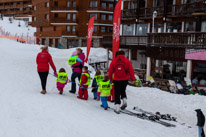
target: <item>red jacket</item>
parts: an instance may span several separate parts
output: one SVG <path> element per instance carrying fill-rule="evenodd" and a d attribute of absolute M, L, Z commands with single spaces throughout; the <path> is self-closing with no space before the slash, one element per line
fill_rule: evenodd
<path fill-rule="evenodd" d="M 49 64 L 50 64 L 53 70 L 56 71 L 56 68 L 54 64 L 51 56 L 46 50 L 42 50 L 42 52 L 40 52 L 37 56 L 36 60 L 37 66 L 37 71 L 40 72 L 44 72 L 49 71 Z"/>
<path fill-rule="evenodd" d="M 84 87 L 88 87 L 88 85 L 84 85 L 87 83 L 88 79 L 89 78 L 85 75 L 81 75 L 81 81 L 80 85 L 82 85 Z"/>
<path fill-rule="evenodd" d="M 135 81 L 134 71 L 132 65 L 130 61 L 126 58 L 125 57 L 124 55 L 119 55 L 114 59 L 113 59 L 110 65 L 109 70 L 109 79 L 112 80 L 118 81 L 129 80 L 130 77 L 131 79 L 131 81 Z M 115 71 L 115 67 L 116 67 L 115 65 L 118 59 L 119 59 L 123 60 L 125 69 L 126 76 L 124 77 L 122 77 L 122 74 L 117 74 L 117 72 L 114 76 L 114 78 L 112 78 L 112 74 L 113 75 Z M 117 76 L 115 78 L 115 75 L 119 75 Z"/>

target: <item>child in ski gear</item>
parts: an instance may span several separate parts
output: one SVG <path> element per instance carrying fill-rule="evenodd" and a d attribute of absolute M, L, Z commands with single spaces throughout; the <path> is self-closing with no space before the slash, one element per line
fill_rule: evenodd
<path fill-rule="evenodd" d="M 92 91 L 94 96 L 94 100 L 98 99 L 97 98 L 97 93 L 98 87 L 100 83 L 103 79 L 104 76 L 100 74 L 102 73 L 98 70 L 97 71 L 93 80 L 92 85 Z"/>
<path fill-rule="evenodd" d="M 79 91 L 78 95 L 79 93 L 78 98 L 81 99 L 88 100 L 88 90 L 87 90 L 89 85 L 90 85 L 91 80 L 90 75 L 88 72 L 88 67 L 86 66 L 84 66 L 82 70 L 83 73 L 82 73 L 80 81 Z"/>
<path fill-rule="evenodd" d="M 197 109 L 195 110 L 197 114 L 197 123 L 198 129 L 199 137 L 205 137 L 204 129 L 205 121 L 205 117 L 202 111 L 200 110 L 202 109 Z"/>
<path fill-rule="evenodd" d="M 84 65 L 85 56 L 82 50 L 83 49 L 78 48 L 77 50 L 76 48 L 78 58 L 82 60 L 82 62 L 76 61 L 76 63 L 72 65 L 73 71 L 72 76 L 71 74 L 71 79 L 72 83 L 71 90 L 68 92 L 75 94 L 76 92 L 76 86 L 75 79 L 78 78 L 79 82 L 81 77 L 82 71 L 82 69 Z"/>
<path fill-rule="evenodd" d="M 68 75 L 65 70 L 66 69 L 62 68 L 60 69 L 58 75 L 56 72 L 54 73 L 57 77 L 57 89 L 59 90 L 59 94 L 63 94 L 63 90 L 68 81 Z"/>
<path fill-rule="evenodd" d="M 74 51 L 72 54 L 72 56 L 70 56 L 68 60 L 68 64 L 72 66 L 72 65 L 76 64 L 77 61 L 81 63 L 84 62 L 78 57 L 77 52 L 78 51 Z"/>
<path fill-rule="evenodd" d="M 110 83 L 108 75 L 105 75 L 103 79 L 103 81 L 101 81 L 98 89 L 98 94 L 97 94 L 101 99 L 102 104 L 101 107 L 103 107 L 106 111 L 108 109 L 108 105 L 107 100 L 110 95 L 111 95 L 111 91 L 112 87 Z"/>
<path fill-rule="evenodd" d="M 112 86 L 111 92 L 111 96 L 109 96 L 107 101 L 111 101 L 113 104 L 115 101 L 115 96 L 114 85 L 113 81 L 110 81 L 110 83 Z M 114 79 L 114 74 L 113 77 Z"/>
<path fill-rule="evenodd" d="M 112 61 L 109 68 L 109 78 L 110 80 L 114 80 L 115 97 L 115 107 L 116 107 L 115 111 L 118 115 L 120 112 L 120 105 L 121 103 L 120 96 L 123 101 L 123 103 L 121 107 L 121 109 L 125 109 L 127 106 L 127 102 L 126 89 L 128 82 L 128 81 L 131 76 L 131 83 L 134 84 L 135 79 L 134 75 L 134 71 L 131 62 L 126 58 L 125 57 L 125 52 L 123 51 L 118 51 L 118 54 L 116 58 L 112 60 Z M 112 79 L 113 73 L 114 75 L 114 79 Z"/>
<path fill-rule="evenodd" d="M 47 79 L 49 71 L 49 65 L 51 66 L 54 72 L 56 72 L 56 68 L 54 64 L 51 56 L 48 51 L 48 46 L 44 46 L 42 47 L 41 48 L 42 52 L 39 53 L 36 58 L 37 68 L 38 73 L 41 81 L 42 89 L 41 93 L 44 94 L 46 94 L 47 93 L 46 88 Z"/>

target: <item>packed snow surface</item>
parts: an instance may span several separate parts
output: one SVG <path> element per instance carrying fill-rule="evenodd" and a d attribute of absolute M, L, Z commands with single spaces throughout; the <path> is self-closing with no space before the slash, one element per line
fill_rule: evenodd
<path fill-rule="evenodd" d="M 169 113 L 176 117 L 179 123 L 170 122 L 177 126 L 174 128 L 168 128 L 161 125 L 124 114 L 117 115 L 111 110 L 106 111 L 101 108 L 99 102 L 93 100 L 91 91 L 89 89 L 89 100 L 85 101 L 77 99 L 77 94 L 75 95 L 68 93 L 70 89 L 70 85 L 65 86 L 64 95 L 59 95 L 56 86 L 56 79 L 50 74 L 48 78 L 47 87 L 48 94 L 44 95 L 40 94 L 41 89 L 40 82 L 36 67 L 36 56 L 40 51 L 40 47 L 36 45 L 28 45 L 5 39 L 0 39 L 0 80 L 1 84 L 0 89 L 0 122 L 0 137 L 193 137 L 197 136 L 196 117 L 195 109 L 200 108 L 206 113 L 206 101 L 205 97 L 196 95 L 186 96 L 167 93 L 167 92 L 152 88 L 137 88 L 128 86 L 127 90 L 128 96 L 128 109 L 131 110 L 134 106 L 138 106 L 143 109 L 153 112 Z M 58 71 L 62 66 L 66 69 L 70 78 L 72 70 L 67 63 L 68 58 L 75 49 L 62 50 L 50 48 L 49 51 L 53 58 L 53 59 Z M 91 49 L 91 57 L 101 58 L 105 58 L 106 54 L 106 50 L 98 48 L 100 49 Z M 186 125 L 181 125 L 180 123 L 186 123 Z M 53 73 L 52 68 L 49 73 Z M 114 107 L 112 103 L 109 107 Z M 193 128 L 188 128 L 189 125 Z"/>
<path fill-rule="evenodd" d="M 21 20 L 17 20 L 13 19 L 11 24 L 8 17 L 4 17 L 3 20 L 0 20 L 0 27 L 1 27 L 3 31 L 8 32 L 9 32 L 11 36 L 15 36 L 15 35 L 20 37 L 23 36 L 33 36 L 36 31 L 36 28 L 29 26 L 28 26 L 26 22 Z M 20 27 L 19 28 L 19 23 L 22 26 Z"/>

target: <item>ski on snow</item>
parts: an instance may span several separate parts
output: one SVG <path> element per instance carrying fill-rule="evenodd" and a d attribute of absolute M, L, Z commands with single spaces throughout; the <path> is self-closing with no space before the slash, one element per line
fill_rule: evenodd
<path fill-rule="evenodd" d="M 126 109 L 125 110 L 121 110 L 120 113 L 125 114 L 139 118 L 143 120 L 147 120 L 152 122 L 160 124 L 166 127 L 176 127 L 176 125 L 171 124 L 157 119 L 155 116 L 147 116 L 146 114 L 142 113 L 137 113 L 130 111 Z M 110 109 L 115 110 L 113 108 Z"/>

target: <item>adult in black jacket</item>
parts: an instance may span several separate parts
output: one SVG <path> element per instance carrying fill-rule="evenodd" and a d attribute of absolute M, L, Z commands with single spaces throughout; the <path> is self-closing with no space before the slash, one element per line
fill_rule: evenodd
<path fill-rule="evenodd" d="M 205 137 L 204 130 L 204 128 L 203 128 L 205 124 L 205 117 L 202 111 L 200 110 L 202 109 L 198 109 L 194 111 L 198 112 L 197 113 L 197 124 L 199 133 L 199 137 Z"/>

